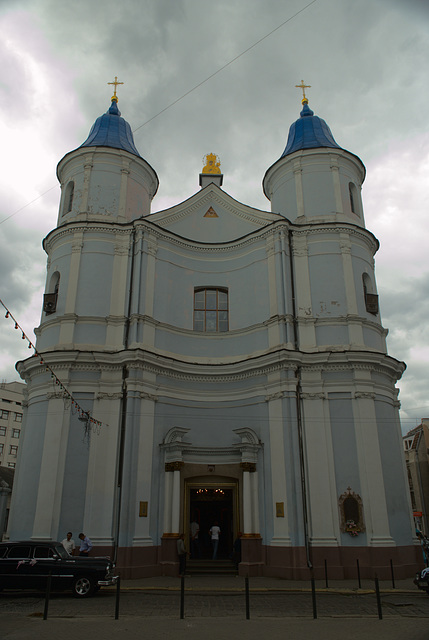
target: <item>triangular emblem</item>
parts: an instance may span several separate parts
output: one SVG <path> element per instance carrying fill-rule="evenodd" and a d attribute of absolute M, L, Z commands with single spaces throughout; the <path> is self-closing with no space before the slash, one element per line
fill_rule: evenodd
<path fill-rule="evenodd" d="M 204 217 L 213 218 L 218 218 L 218 216 L 213 207 L 210 207 L 206 213 L 205 213 Z"/>

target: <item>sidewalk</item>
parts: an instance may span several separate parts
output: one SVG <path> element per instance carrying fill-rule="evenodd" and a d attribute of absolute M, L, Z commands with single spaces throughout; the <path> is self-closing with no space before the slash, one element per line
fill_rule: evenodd
<path fill-rule="evenodd" d="M 245 578 L 241 576 L 199 575 L 186 575 L 184 579 L 186 591 L 214 592 L 245 591 Z M 310 581 L 297 581 L 266 577 L 251 577 L 249 581 L 249 590 L 258 592 L 293 591 L 307 592 L 312 590 Z M 172 591 L 181 589 L 181 579 L 177 577 L 157 576 L 159 577 L 144 578 L 133 580 L 121 580 L 121 590 L 161 590 Z M 359 588 L 357 579 L 340 581 L 328 580 L 328 588 L 326 588 L 325 580 L 316 580 L 315 585 L 317 591 L 336 593 L 363 593 L 375 591 L 375 582 L 370 580 L 361 580 L 361 588 Z M 380 593 L 417 593 L 418 590 L 411 579 L 395 581 L 395 589 L 393 589 L 391 581 L 379 581 Z"/>

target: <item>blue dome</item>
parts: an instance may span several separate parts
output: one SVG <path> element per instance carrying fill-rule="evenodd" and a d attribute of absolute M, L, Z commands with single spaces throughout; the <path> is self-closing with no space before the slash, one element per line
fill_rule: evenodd
<path fill-rule="evenodd" d="M 298 150 L 329 147 L 334 148 L 341 148 L 336 142 L 331 132 L 329 127 L 324 120 L 314 115 L 314 112 L 309 108 L 308 103 L 304 102 L 303 108 L 300 114 L 300 118 L 291 125 L 286 147 L 281 157 L 284 157 Z"/>
<path fill-rule="evenodd" d="M 113 100 L 108 111 L 97 119 L 92 127 L 88 137 L 81 147 L 101 146 L 122 149 L 140 157 L 141 157 L 134 143 L 133 137 L 130 125 L 122 117 L 115 100 Z"/>

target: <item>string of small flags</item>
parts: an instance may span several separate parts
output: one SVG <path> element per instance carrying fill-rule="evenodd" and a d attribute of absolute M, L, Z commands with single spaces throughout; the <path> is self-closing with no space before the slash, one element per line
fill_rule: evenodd
<path fill-rule="evenodd" d="M 25 332 L 16 319 L 1 299 L 0 298 L 0 303 L 6 311 L 5 318 L 10 319 L 14 324 L 14 329 L 21 331 L 21 339 L 28 341 L 28 349 L 33 349 L 34 353 L 40 360 L 40 364 L 45 366 L 46 371 L 50 373 L 51 377 L 56 385 L 60 388 L 63 393 L 64 398 L 70 401 L 73 414 L 78 413 L 78 419 L 89 425 L 89 424 L 98 431 L 103 425 L 102 421 L 98 421 L 91 417 L 89 412 L 83 409 L 68 390 L 45 360 L 42 354 L 38 352 L 35 346 Z"/>

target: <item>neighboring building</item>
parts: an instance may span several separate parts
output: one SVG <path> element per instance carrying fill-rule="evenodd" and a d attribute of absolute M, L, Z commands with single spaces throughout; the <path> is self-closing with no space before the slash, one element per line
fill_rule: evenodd
<path fill-rule="evenodd" d="M 2 382 L 0 385 L 0 466 L 7 467 L 13 469 L 16 467 L 17 455 L 20 442 L 23 413 L 23 396 L 26 385 L 19 382 Z"/>
<path fill-rule="evenodd" d="M 13 382 L 9 383 L 3 382 L 0 385 L 0 541 L 5 530 L 6 530 L 12 490 L 14 474 L 21 435 L 21 431 L 23 415 L 23 404 L 25 384 L 18 382 Z"/>
<path fill-rule="evenodd" d="M 44 308 L 37 334 L 37 348 L 42 357 L 31 357 L 16 366 L 29 387 L 26 423 L 12 503 L 9 532 L 12 538 L 61 539 L 67 531 L 86 531 L 100 555 L 113 553 L 124 577 L 177 573 L 176 539 L 181 530 L 188 534 L 191 518 L 198 518 L 203 553 L 208 553 L 208 530 L 216 519 L 221 529 L 219 556 L 228 556 L 237 532 L 243 532 L 241 574 L 307 578 L 310 565 L 321 578 L 326 559 L 331 578 L 354 577 L 358 558 L 362 576 L 389 577 L 391 560 L 398 578 L 412 575 L 418 563 L 400 428 L 396 385 L 405 365 L 388 356 L 379 310 L 374 265 L 378 242 L 365 225 L 360 191 L 366 172 L 360 158 L 337 145 L 327 124 L 312 112 L 305 97 L 299 119 L 291 125 L 286 150 L 265 173 L 263 187 L 272 211 L 259 210 L 239 202 L 223 191 L 219 160 L 211 153 L 200 177 L 201 190 L 184 202 L 152 215 L 151 202 L 158 188 L 158 176 L 135 148 L 130 126 L 120 115 L 115 95 L 109 110 L 96 121 L 86 142 L 60 160 L 57 171 L 62 190 L 57 227 L 43 241 L 48 257 Z M 52 380 L 47 363 L 82 407 L 103 424 L 86 439 L 91 423 L 81 421 L 75 407 Z"/>
<path fill-rule="evenodd" d="M 410 493 L 412 506 L 416 528 L 421 531 L 427 536 L 429 536 L 428 516 L 429 512 L 429 418 L 424 418 L 419 426 L 411 430 L 403 437 L 403 441 Z"/>

